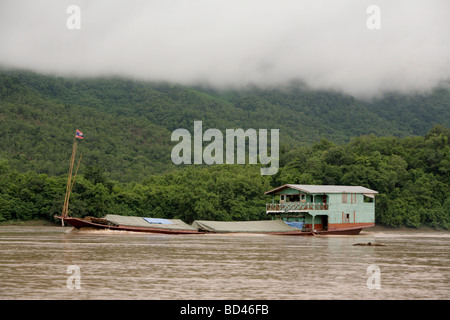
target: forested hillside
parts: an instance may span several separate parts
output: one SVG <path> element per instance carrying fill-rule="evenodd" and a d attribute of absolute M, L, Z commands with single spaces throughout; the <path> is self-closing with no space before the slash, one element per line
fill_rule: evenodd
<path fill-rule="evenodd" d="M 324 138 L 334 143 L 346 143 L 353 137 L 368 134 L 379 136 L 398 136 L 425 135 L 435 123 L 450 127 L 450 90 L 439 89 L 429 96 L 406 96 L 388 95 L 382 99 L 370 102 L 363 102 L 338 93 L 309 91 L 298 86 L 281 90 L 249 90 L 238 92 L 220 92 L 209 89 L 196 89 L 167 84 L 145 83 L 122 79 L 66 79 L 39 75 L 27 72 L 5 72 L 0 75 L 0 155 L 9 160 L 12 166 L 22 171 L 30 170 L 51 175 L 59 175 L 66 172 L 70 155 L 73 133 L 77 128 L 84 132 L 86 138 L 83 147 L 85 167 L 96 166 L 104 170 L 107 177 L 121 181 L 138 181 L 146 176 L 174 169 L 170 156 L 170 150 L 176 144 L 170 141 L 171 132 L 178 128 L 185 128 L 192 132 L 194 120 L 202 120 L 204 129 L 215 128 L 222 130 L 229 128 L 280 129 L 280 144 L 285 148 L 310 145 Z"/>
<path fill-rule="evenodd" d="M 16 219 L 51 218 L 61 211 L 74 132 L 76 128 L 84 132 L 85 140 L 80 142 L 78 152 L 84 156 L 71 199 L 71 214 L 77 216 L 102 216 L 109 213 L 175 218 L 191 221 L 195 219 L 240 220 L 265 218 L 266 190 L 285 183 L 340 184 L 362 185 L 377 190 L 376 222 L 391 226 L 405 225 L 415 227 L 423 225 L 450 227 L 450 90 L 438 89 L 428 95 L 402 96 L 391 94 L 374 101 L 364 102 L 339 93 L 310 91 L 298 85 L 283 89 L 220 92 L 207 88 L 190 88 L 169 84 L 146 83 L 122 79 L 65 79 L 24 72 L 1 72 L 0 80 L 0 221 Z M 175 143 L 170 141 L 172 130 L 185 128 L 192 132 L 194 120 L 202 120 L 204 128 L 280 129 L 280 170 L 273 176 L 261 176 L 256 165 L 177 166 L 171 163 L 170 153 Z"/>

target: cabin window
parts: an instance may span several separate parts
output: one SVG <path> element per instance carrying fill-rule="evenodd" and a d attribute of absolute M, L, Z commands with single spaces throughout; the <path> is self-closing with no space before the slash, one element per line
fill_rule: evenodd
<path fill-rule="evenodd" d="M 305 200 L 306 202 L 306 194 L 301 194 L 300 196 L 300 200 L 304 202 Z"/>
<path fill-rule="evenodd" d="M 280 202 L 285 202 L 286 200 L 286 195 L 280 195 Z"/>
<path fill-rule="evenodd" d="M 300 197 L 297 193 L 297 195 L 289 195 L 288 198 L 288 202 L 298 202 L 300 201 Z"/>

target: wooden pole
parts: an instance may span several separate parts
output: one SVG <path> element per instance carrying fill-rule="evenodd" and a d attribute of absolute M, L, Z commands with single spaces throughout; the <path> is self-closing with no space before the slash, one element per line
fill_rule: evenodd
<path fill-rule="evenodd" d="M 77 148 L 77 144 L 76 137 L 74 139 L 72 153 L 67 182 L 65 199 L 64 203 L 61 217 L 64 218 L 67 216 L 69 195 L 70 195 L 70 190 L 72 182 L 72 176 L 73 166 L 75 158 Z M 64 221 L 62 218 L 62 224 L 64 227 Z"/>
<path fill-rule="evenodd" d="M 68 214 L 68 210 L 69 200 L 71 193 L 71 191 L 73 187 L 75 181 L 79 166 L 81 161 L 82 155 L 80 155 L 80 158 L 78 162 L 74 177 L 73 178 L 71 182 L 70 189 L 69 187 L 67 198 L 65 211 L 66 213 L 66 217 Z"/>

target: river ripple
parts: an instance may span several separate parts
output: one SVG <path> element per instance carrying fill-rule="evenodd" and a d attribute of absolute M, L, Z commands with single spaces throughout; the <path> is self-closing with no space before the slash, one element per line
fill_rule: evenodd
<path fill-rule="evenodd" d="M 450 287 L 450 232 L 365 232 L 357 236 L 332 236 L 298 237 L 259 235 L 163 235 L 110 231 L 77 231 L 69 227 L 28 227 L 4 226 L 0 229 L 0 299 L 140 299 L 241 299 L 268 299 L 272 300 L 299 299 L 382 299 L 449 299 Z M 69 265 L 79 267 L 79 288 L 73 288 L 72 273 L 68 272 Z M 353 246 L 355 243 L 381 243 L 385 246 Z M 372 266 L 380 273 L 368 272 Z"/>

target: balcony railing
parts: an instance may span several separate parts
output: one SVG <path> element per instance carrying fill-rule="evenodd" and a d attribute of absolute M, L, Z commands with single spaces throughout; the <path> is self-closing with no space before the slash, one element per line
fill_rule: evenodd
<path fill-rule="evenodd" d="M 267 205 L 266 203 L 266 212 L 306 212 L 312 210 L 328 210 L 329 204 L 325 203 L 280 203 L 276 204 L 272 203 L 268 203 Z"/>

